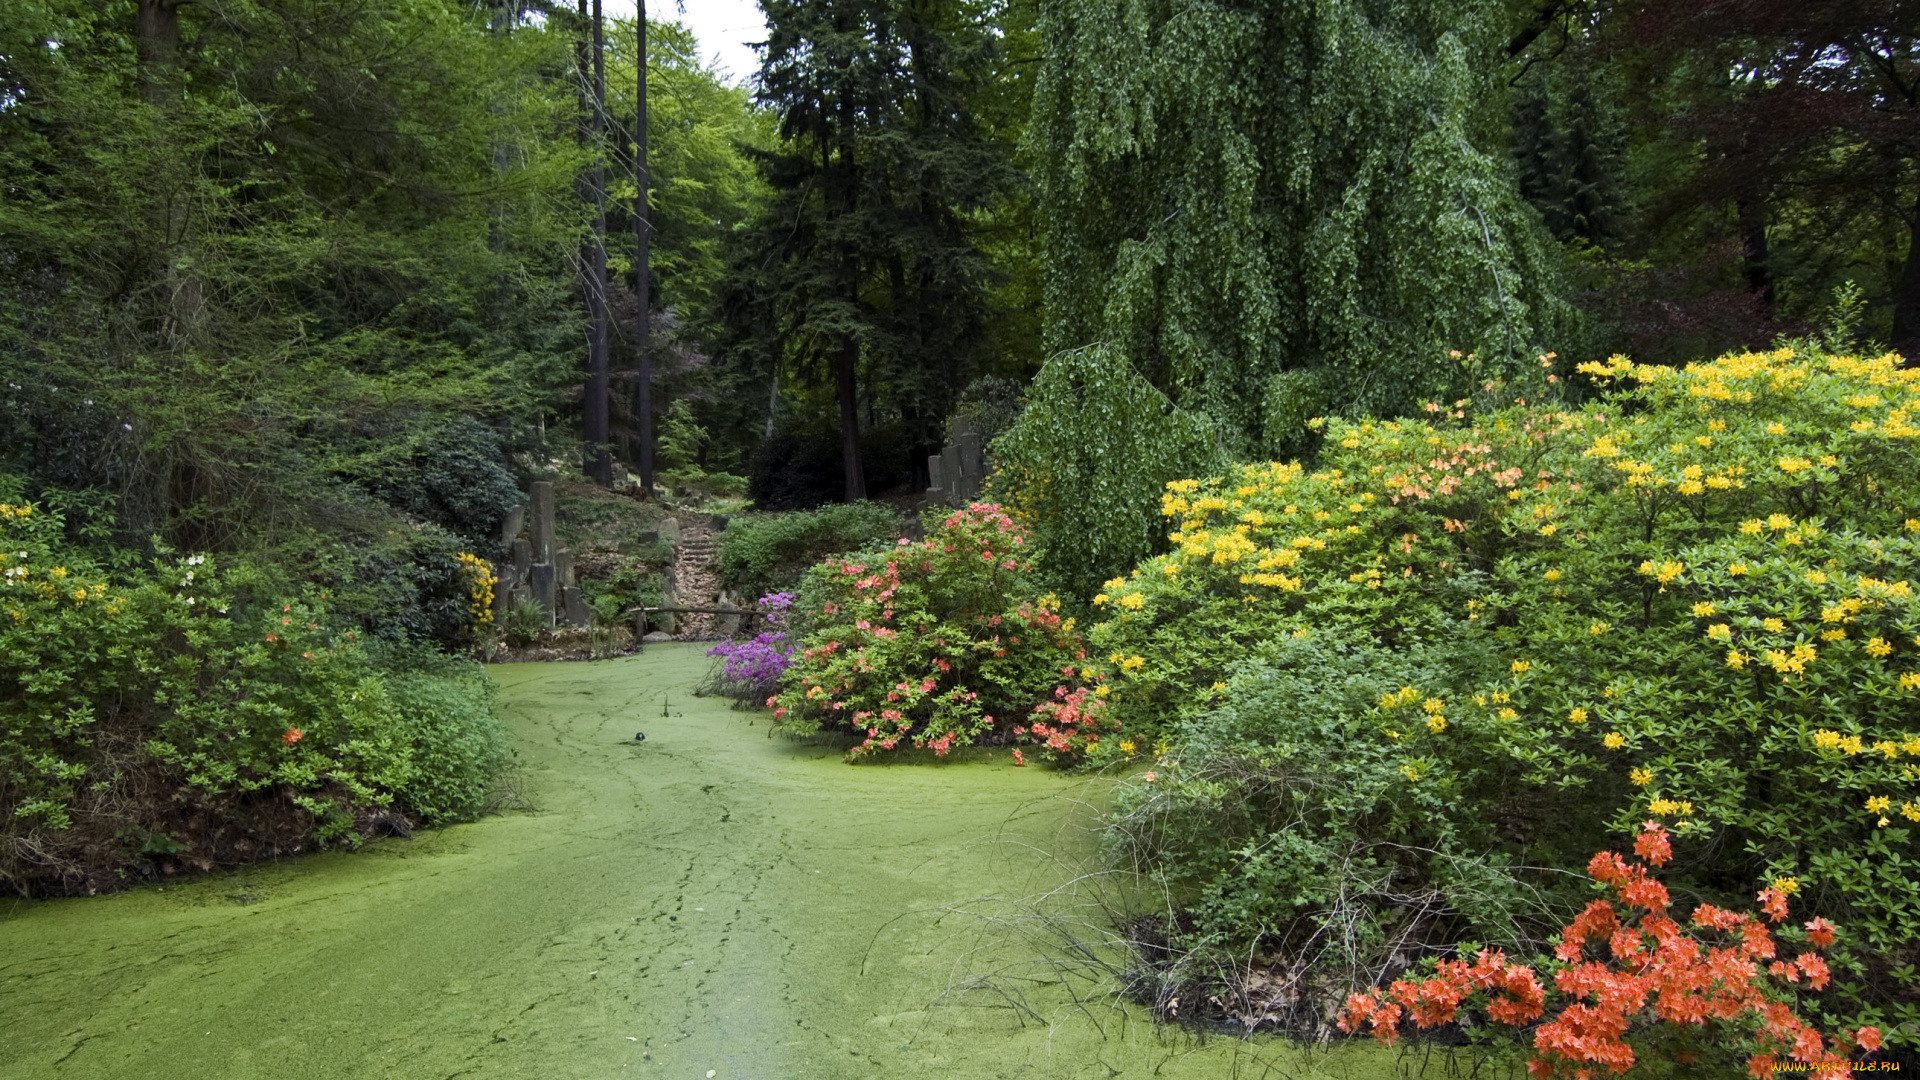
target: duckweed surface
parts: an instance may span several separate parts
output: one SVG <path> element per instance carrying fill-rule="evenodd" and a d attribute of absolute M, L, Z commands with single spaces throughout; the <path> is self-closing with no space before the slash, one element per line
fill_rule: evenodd
<path fill-rule="evenodd" d="M 1053 772 L 991 760 L 934 766 L 846 766 L 834 749 L 763 738 L 766 721 L 687 694 L 707 663 L 697 646 L 669 645 L 617 662 L 493 668 L 537 810 L 207 879 L 82 900 L 0 904 L 0 1076 L 216 1080 L 353 1078 L 844 1078 L 1387 1077 L 1396 1062 L 1369 1046 L 1310 1056 L 1276 1042 L 1194 1037 L 1101 999 L 1084 1008 L 1031 962 L 1042 953 L 1016 922 L 987 917 L 1066 881 L 1062 849 L 1085 848 L 1086 788 Z"/>

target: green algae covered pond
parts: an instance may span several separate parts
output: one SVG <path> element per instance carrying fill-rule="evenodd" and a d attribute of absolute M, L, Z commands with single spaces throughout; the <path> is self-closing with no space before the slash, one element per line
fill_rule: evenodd
<path fill-rule="evenodd" d="M 816 1078 L 916 1076 L 960 1078 L 1272 1077 L 1365 1079 L 1412 1074 L 1413 1061 L 1362 1045 L 1309 1055 L 1277 1041 L 1206 1037 L 1156 1025 L 1080 982 L 1049 977 L 1042 941 L 1016 901 L 1061 889 L 1087 851 L 1088 787 L 1068 776 L 993 760 L 930 766 L 846 766 L 834 749 L 766 738 L 765 720 L 688 694 L 707 665 L 698 646 L 666 645 L 622 661 L 494 667 L 534 809 L 367 847 L 107 897 L 0 905 L 0 1076 L 217 1080 L 354 1078 Z"/>

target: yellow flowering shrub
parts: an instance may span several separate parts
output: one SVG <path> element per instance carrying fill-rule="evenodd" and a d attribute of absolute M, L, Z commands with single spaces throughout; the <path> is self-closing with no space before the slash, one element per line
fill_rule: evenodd
<path fill-rule="evenodd" d="M 1913 950 L 1920 921 L 1920 564 L 1920 375 L 1891 357 L 1800 355 L 1782 349 L 1668 369 L 1615 360 L 1582 368 L 1607 393 L 1579 408 L 1533 401 L 1470 415 L 1461 403 L 1428 405 L 1429 420 L 1327 420 L 1323 453 L 1313 468 L 1270 462 L 1168 484 L 1161 506 L 1172 548 L 1101 591 L 1092 651 L 1144 660 L 1115 674 L 1113 714 L 1132 733 L 1170 727 L 1186 768 L 1219 782 L 1202 762 L 1278 753 L 1328 787 L 1348 786 L 1342 836 L 1441 853 L 1400 873 L 1414 881 L 1441 882 L 1470 850 L 1537 865 L 1598 850 L 1652 817 L 1668 826 L 1698 891 L 1728 897 L 1780 876 L 1804 882 L 1809 912 L 1841 924 L 1849 971 L 1822 1000 L 1832 1019 L 1898 1025 L 1920 1019 L 1920 984 L 1911 970 L 1872 960 Z M 1253 884 L 1251 865 L 1196 857 L 1183 871 L 1221 896 L 1238 887 L 1269 898 L 1260 919 L 1281 921 L 1326 899 L 1308 885 L 1278 891 Z M 1261 843 L 1258 820 L 1213 829 L 1227 846 Z M 1153 794 L 1162 806 L 1177 802 L 1178 773 Z M 1444 828 L 1418 818 L 1423 807 L 1450 819 Z M 1225 678 L 1226 700 L 1203 689 Z"/>

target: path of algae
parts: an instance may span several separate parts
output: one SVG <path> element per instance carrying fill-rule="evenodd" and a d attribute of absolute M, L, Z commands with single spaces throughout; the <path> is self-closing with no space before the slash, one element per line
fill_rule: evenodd
<path fill-rule="evenodd" d="M 1279 1043 L 1197 1038 L 1112 1008 L 1075 1009 L 1063 987 L 1030 986 L 1025 1018 L 990 995 L 941 996 L 959 977 L 1002 961 L 1013 940 L 954 910 L 986 896 L 1034 893 L 1064 877 L 1048 850 L 1072 841 L 1073 781 L 1045 770 L 985 762 L 929 767 L 845 766 L 835 751 L 764 738 L 766 722 L 686 694 L 706 663 L 696 647 L 671 645 L 617 662 L 493 668 L 539 810 L 238 873 L 93 899 L 0 905 L 0 1076 L 233 1080 L 524 1078 L 844 1078 L 1389 1077 L 1395 1062 L 1368 1046 L 1308 1057 Z"/>

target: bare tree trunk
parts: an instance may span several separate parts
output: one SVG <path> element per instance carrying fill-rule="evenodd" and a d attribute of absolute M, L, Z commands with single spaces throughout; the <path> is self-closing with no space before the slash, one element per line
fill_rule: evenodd
<path fill-rule="evenodd" d="M 167 95 L 177 54 L 179 38 L 178 0 L 139 0 L 136 21 L 136 50 L 142 89 L 150 103 L 160 104 Z"/>
<path fill-rule="evenodd" d="M 846 501 L 851 502 L 865 499 L 867 494 L 861 457 L 859 423 L 856 395 L 856 370 L 859 348 L 857 342 L 849 338 L 843 345 L 836 357 L 834 366 L 840 410 L 840 419 Z"/>
<path fill-rule="evenodd" d="M 595 207 L 593 230 L 583 253 L 588 278 L 586 286 L 589 319 L 588 376 L 584 390 L 583 434 L 589 446 L 589 475 L 602 486 L 612 486 L 612 464 L 608 445 L 609 427 L 608 298 L 606 246 L 605 168 L 601 154 L 605 141 L 604 21 L 601 0 L 592 0 L 590 16 L 586 0 L 580 0 L 581 15 L 591 20 L 588 45 L 590 65 L 584 67 L 581 74 L 588 81 L 586 137 L 590 141 L 595 157 L 585 182 Z"/>
<path fill-rule="evenodd" d="M 650 348 L 650 221 L 648 149 L 647 17 L 645 0 L 638 0 L 637 23 L 637 112 L 634 165 L 636 190 L 634 221 L 636 241 L 636 287 L 637 299 L 635 335 L 637 361 L 635 418 L 638 443 L 636 458 L 642 488 L 650 496 L 654 489 L 652 394 L 652 360 Z"/>
<path fill-rule="evenodd" d="M 1766 231 L 1766 204 L 1758 197 L 1738 199 L 1737 210 L 1742 239 L 1744 268 L 1750 290 L 1761 305 L 1764 316 L 1770 326 L 1775 313 L 1775 287 L 1770 264 L 1770 256 Z"/>
<path fill-rule="evenodd" d="M 1901 275 L 1895 285 L 1893 299 L 1894 315 L 1891 347 L 1903 357 L 1903 366 L 1913 367 L 1920 366 L 1920 203 L 1916 203 L 1915 215 L 1909 222 L 1909 249 Z"/>

